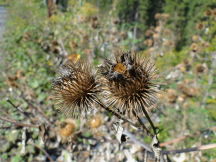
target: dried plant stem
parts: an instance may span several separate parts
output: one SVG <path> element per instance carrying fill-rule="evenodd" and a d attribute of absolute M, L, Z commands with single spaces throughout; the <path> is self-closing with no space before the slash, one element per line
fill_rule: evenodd
<path fill-rule="evenodd" d="M 54 162 L 54 161 L 50 155 L 48 154 L 46 150 L 35 144 L 31 142 L 29 142 L 27 143 L 35 147 L 44 153 L 49 160 L 50 162 Z"/>
<path fill-rule="evenodd" d="M 216 143 L 212 143 L 214 144 L 201 145 L 201 146 L 189 148 L 176 150 L 162 150 L 161 153 L 162 155 L 175 154 L 185 153 L 189 152 L 200 151 L 205 150 L 212 149 L 216 148 Z M 139 145 L 149 152 L 151 155 L 153 152 L 150 146 L 149 145 L 144 143 L 140 141 L 132 134 L 126 130 L 124 130 L 124 134 L 125 134 L 135 143 Z"/>
<path fill-rule="evenodd" d="M 143 114 L 144 112 L 145 116 L 149 122 L 152 128 L 155 135 L 157 135 L 156 127 L 154 125 L 149 115 L 148 114 L 148 113 L 144 107 L 142 105 Z"/>
<path fill-rule="evenodd" d="M 149 130 L 142 121 L 140 117 L 137 115 L 135 111 L 133 111 L 133 113 L 137 118 L 138 121 L 143 128 L 147 133 L 149 135 L 152 137 L 154 136 L 154 134 L 153 136 Z"/>
<path fill-rule="evenodd" d="M 17 110 L 21 113 L 26 117 L 30 117 L 28 116 L 32 114 L 26 112 L 18 106 L 17 106 L 9 99 L 7 99 L 7 102 L 11 105 Z"/>
<path fill-rule="evenodd" d="M 124 131 L 124 134 L 128 136 L 132 142 L 133 141 L 136 145 L 137 144 L 139 145 L 149 152 L 153 154 L 153 152 L 150 146 L 147 144 L 143 142 L 142 142 L 136 138 L 136 136 L 128 131 L 126 128 Z"/>
<path fill-rule="evenodd" d="M 52 125 L 52 123 L 41 108 L 38 106 L 33 105 L 30 100 L 26 99 L 27 98 L 23 95 L 25 94 L 22 94 L 21 97 L 31 108 L 35 109 L 46 122 L 50 125 Z"/>
<path fill-rule="evenodd" d="M 2 120 L 13 124 L 17 126 L 24 127 L 38 128 L 39 127 L 35 125 L 22 123 L 12 119 L 3 117 L 0 116 L 0 120 Z"/>
<path fill-rule="evenodd" d="M 96 102 L 99 106 L 100 104 L 100 107 L 111 113 L 120 119 L 126 122 L 127 122 L 132 125 L 132 126 L 137 127 L 137 125 L 123 116 L 123 115 L 113 110 L 108 107 L 107 107 L 99 101 L 99 98 Z"/>
<path fill-rule="evenodd" d="M 198 151 L 206 150 L 216 148 L 216 143 L 212 143 L 214 144 L 209 144 L 196 147 L 189 148 L 177 150 L 168 150 L 166 151 L 167 150 L 162 151 L 162 154 L 175 154 L 184 153 Z"/>
<path fill-rule="evenodd" d="M 202 131 L 198 131 L 193 134 L 189 135 L 185 135 L 174 139 L 166 142 L 160 143 L 161 148 L 162 147 L 176 143 L 178 143 L 183 140 L 187 138 L 196 136 L 201 134 L 203 131 Z M 205 131 L 207 131 L 212 130 L 212 131 L 216 130 L 216 127 L 211 127 L 211 128 L 204 130 Z"/>

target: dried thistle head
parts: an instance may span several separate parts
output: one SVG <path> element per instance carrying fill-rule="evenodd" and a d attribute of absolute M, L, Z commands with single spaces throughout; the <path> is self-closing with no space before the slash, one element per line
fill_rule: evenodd
<path fill-rule="evenodd" d="M 74 118 L 78 118 L 81 115 L 86 115 L 86 114 L 90 109 L 94 107 L 94 104 L 97 99 L 97 93 L 100 91 L 98 82 L 96 80 L 95 76 L 91 70 L 91 67 L 86 63 L 79 61 L 77 63 L 73 63 L 67 64 L 63 66 L 62 67 L 59 73 L 60 73 L 60 77 L 56 78 L 53 82 L 54 98 L 56 101 L 56 103 L 61 111 L 66 115 Z"/>
<path fill-rule="evenodd" d="M 207 16 L 207 17 L 212 15 L 212 10 L 209 9 L 205 11 L 205 16 Z"/>
<path fill-rule="evenodd" d="M 105 61 L 103 66 L 100 67 L 100 72 L 102 76 L 102 80 L 104 93 L 107 101 L 110 105 L 114 107 L 119 111 L 125 114 L 125 113 L 129 115 L 134 114 L 139 114 L 140 112 L 144 112 L 146 108 L 154 104 L 156 101 L 155 92 L 156 94 L 155 85 L 152 81 L 156 78 L 154 65 L 150 61 L 140 57 L 138 54 L 127 52 L 129 53 L 123 53 L 116 57 L 114 62 L 107 60 Z"/>
<path fill-rule="evenodd" d="M 92 116 L 88 122 L 88 126 L 93 129 L 95 128 L 99 128 L 103 123 L 103 119 L 101 115 L 97 114 L 93 116 Z"/>
<path fill-rule="evenodd" d="M 75 120 L 73 120 L 69 118 L 67 119 L 63 122 L 60 123 L 60 128 L 58 128 L 58 133 L 63 139 L 66 138 L 70 136 L 72 136 L 76 129 L 76 125 L 74 121 Z"/>

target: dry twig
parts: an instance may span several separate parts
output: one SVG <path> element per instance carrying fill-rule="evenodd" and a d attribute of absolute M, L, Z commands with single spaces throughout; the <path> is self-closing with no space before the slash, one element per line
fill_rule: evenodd
<path fill-rule="evenodd" d="M 216 143 L 212 143 L 214 144 L 201 145 L 201 146 L 189 148 L 177 150 L 168 150 L 166 151 L 167 150 L 162 151 L 162 154 L 175 154 L 184 153 L 198 151 L 206 150 L 216 148 Z"/>
<path fill-rule="evenodd" d="M 4 117 L 1 117 L 0 115 L 0 120 L 1 120 L 14 124 L 15 126 L 24 127 L 38 128 L 38 126 L 30 124 L 23 123 L 16 121 L 16 120 Z"/>
<path fill-rule="evenodd" d="M 27 143 L 35 147 L 44 153 L 49 160 L 50 162 L 54 162 L 54 161 L 50 155 L 48 154 L 46 150 L 35 144 L 31 142 L 29 142 Z"/>
<path fill-rule="evenodd" d="M 166 142 L 161 143 L 160 146 L 162 147 L 176 143 L 178 143 L 182 141 L 187 138 L 197 136 L 195 135 L 199 135 L 204 131 L 197 131 L 198 132 L 193 133 L 195 134 L 189 135 L 185 135 L 174 139 Z M 211 128 L 204 130 L 205 131 L 210 130 L 214 131 L 215 129 L 216 131 L 216 127 L 211 127 Z"/>

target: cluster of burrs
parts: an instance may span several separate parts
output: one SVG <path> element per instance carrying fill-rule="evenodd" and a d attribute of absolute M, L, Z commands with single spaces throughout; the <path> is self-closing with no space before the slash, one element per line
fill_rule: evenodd
<path fill-rule="evenodd" d="M 77 118 L 88 115 L 89 111 L 95 108 L 102 108 L 110 112 L 119 118 L 134 125 L 135 125 L 130 119 L 135 116 L 141 124 L 142 122 L 141 118 L 145 116 L 150 123 L 155 135 L 156 131 L 155 127 L 148 114 L 148 108 L 156 103 L 156 86 L 153 82 L 155 79 L 155 69 L 154 65 L 150 60 L 143 57 L 139 54 L 128 52 L 127 52 L 116 55 L 113 61 L 109 60 L 105 60 L 103 64 L 99 66 L 96 72 L 88 62 L 81 60 L 63 65 L 60 70 L 59 75 L 53 82 L 54 95 L 56 103 L 61 111 L 68 116 L 75 118 Z M 146 131 L 151 134 L 151 132 L 143 125 Z"/>

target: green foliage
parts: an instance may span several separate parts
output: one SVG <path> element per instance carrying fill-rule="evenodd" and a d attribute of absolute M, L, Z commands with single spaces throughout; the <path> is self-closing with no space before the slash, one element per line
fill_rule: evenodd
<path fill-rule="evenodd" d="M 18 155 L 14 156 L 11 160 L 11 162 L 19 162 L 23 161 L 23 160 L 22 156 Z"/>
<path fill-rule="evenodd" d="M 196 26 L 201 20 L 206 19 L 204 15 L 206 10 L 215 6 L 215 2 L 212 0 L 182 0 L 184 1 L 176 0 L 168 0 L 162 1 L 152 0 L 154 1 L 148 0 L 119 0 L 116 6 L 117 10 L 116 12 L 119 16 L 120 20 L 128 25 L 129 29 L 134 29 L 132 28 L 137 27 L 141 33 L 146 29 L 152 26 L 155 26 L 157 22 L 155 18 L 155 14 L 163 11 L 169 14 L 170 18 L 167 26 L 171 29 L 176 33 L 176 41 L 177 46 L 176 47 L 178 50 L 184 48 L 184 46 L 190 44 L 192 35 L 196 34 L 196 30 L 194 30 Z"/>
<path fill-rule="evenodd" d="M 208 8 L 208 7 L 213 5 L 216 3 L 212 0 L 192 0 L 194 1 L 188 0 L 182 0 L 184 1 L 178 0 L 165 0 L 164 11 L 165 12 L 170 14 L 169 26 L 178 34 L 177 50 L 183 47 L 191 42 L 191 37 L 194 33 L 195 35 L 196 30 L 194 30 L 197 23 L 204 17 L 204 13 Z"/>
<path fill-rule="evenodd" d="M 187 48 L 184 49 L 184 50 L 177 52 L 179 51 L 174 51 L 167 53 L 162 57 L 158 57 L 156 61 L 156 65 L 158 69 L 160 69 L 161 72 L 166 70 L 171 67 L 170 66 L 174 67 L 175 66 L 181 62 L 182 62 L 188 57 L 189 53 L 189 49 Z"/>
<path fill-rule="evenodd" d="M 10 0 L 0 0 L 0 5 L 7 5 L 9 1 Z"/>
<path fill-rule="evenodd" d="M 163 1 L 161 0 L 138 0 L 119 0 L 117 4 L 117 8 L 118 14 L 120 18 L 123 22 L 130 23 L 131 25 L 142 24 L 144 25 L 142 26 L 139 27 L 145 27 L 143 28 L 149 27 L 156 24 L 155 14 L 161 12 L 163 5 Z"/>

